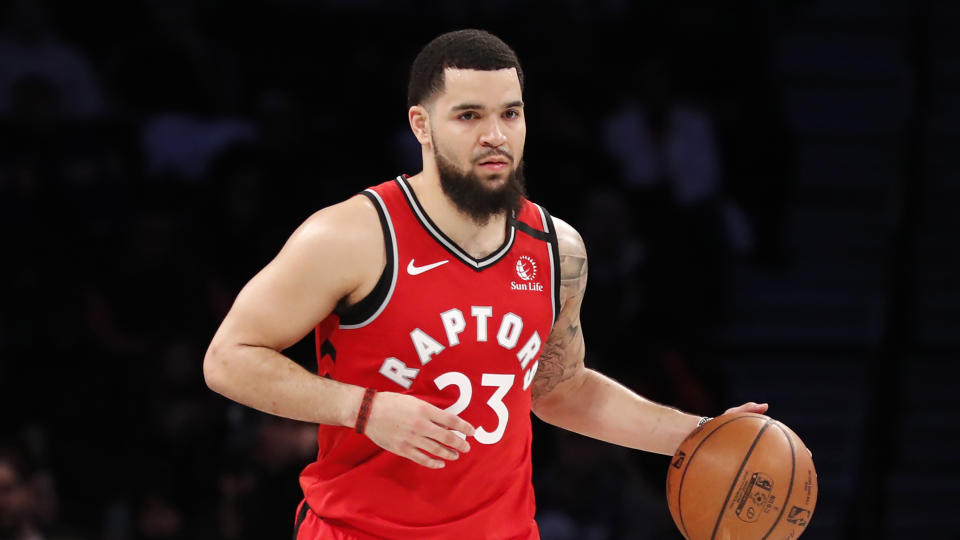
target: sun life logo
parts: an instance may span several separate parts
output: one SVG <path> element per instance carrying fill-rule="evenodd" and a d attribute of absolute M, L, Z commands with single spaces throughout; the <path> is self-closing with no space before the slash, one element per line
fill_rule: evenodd
<path fill-rule="evenodd" d="M 518 276 L 525 281 L 533 280 L 536 276 L 537 268 L 536 264 L 531 257 L 522 254 L 516 263 L 516 272 Z"/>

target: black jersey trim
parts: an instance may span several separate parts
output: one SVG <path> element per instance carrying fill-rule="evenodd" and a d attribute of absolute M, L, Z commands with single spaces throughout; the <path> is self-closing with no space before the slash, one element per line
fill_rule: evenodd
<path fill-rule="evenodd" d="M 337 354 L 336 348 L 328 337 L 320 346 L 320 352 L 319 357 L 322 358 L 327 355 L 334 363 L 336 362 Z"/>
<path fill-rule="evenodd" d="M 480 271 L 494 264 L 506 256 L 512 247 L 516 236 L 515 219 L 512 215 L 507 221 L 508 227 L 508 235 L 505 241 L 497 250 L 483 258 L 477 259 L 468 254 L 438 228 L 424 210 L 411 187 L 403 176 L 398 176 L 395 180 L 401 189 L 411 209 L 423 228 L 443 247 L 460 261 L 476 271 Z"/>
<path fill-rule="evenodd" d="M 386 307 L 395 289 L 397 278 L 397 242 L 390 215 L 385 203 L 375 191 L 368 189 L 360 193 L 371 200 L 377 210 L 380 223 L 383 232 L 386 255 L 386 263 L 383 271 L 377 283 L 372 291 L 357 303 L 335 312 L 339 315 L 340 319 L 339 327 L 343 329 L 359 328 L 365 326 L 374 320 Z"/>
<path fill-rule="evenodd" d="M 299 533 L 301 527 L 306 518 L 307 514 L 311 509 L 305 499 L 302 503 L 299 511 L 295 521 L 295 525 L 293 533 L 293 540 L 297 540 Z"/>
<path fill-rule="evenodd" d="M 538 240 L 542 241 L 549 242 L 549 237 L 548 233 L 536 229 L 525 223 L 514 218 L 511 218 L 513 225 L 520 231 Z"/>
<path fill-rule="evenodd" d="M 561 274 L 558 239 L 557 231 L 552 218 L 548 211 L 540 205 L 536 205 L 540 211 L 542 222 L 544 227 L 545 235 L 552 264 L 552 269 L 551 276 L 553 293 L 552 298 L 554 309 L 554 325 L 558 319 L 561 308 L 560 300 Z"/>

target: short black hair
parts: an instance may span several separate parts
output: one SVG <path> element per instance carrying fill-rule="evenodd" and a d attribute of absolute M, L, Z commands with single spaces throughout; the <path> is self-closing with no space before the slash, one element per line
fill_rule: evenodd
<path fill-rule="evenodd" d="M 524 75 L 516 54 L 505 42 L 487 31 L 475 29 L 464 29 L 450 32 L 440 35 L 427 44 L 419 53 L 412 64 L 408 87 L 407 102 L 408 108 L 425 102 L 444 89 L 444 70 L 448 68 L 469 69 L 488 71 L 516 68 L 522 92 L 524 84 Z"/>

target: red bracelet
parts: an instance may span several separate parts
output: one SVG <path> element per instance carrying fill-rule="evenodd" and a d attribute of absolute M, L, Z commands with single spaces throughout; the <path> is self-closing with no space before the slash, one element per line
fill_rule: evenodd
<path fill-rule="evenodd" d="M 355 425 L 355 431 L 360 434 L 364 433 L 365 428 L 370 412 L 373 398 L 376 390 L 372 388 L 366 388 L 366 389 L 361 402 L 357 419 Z"/>

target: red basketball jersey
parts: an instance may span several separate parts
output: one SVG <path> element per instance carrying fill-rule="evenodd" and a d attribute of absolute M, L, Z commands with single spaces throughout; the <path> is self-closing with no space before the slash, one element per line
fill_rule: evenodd
<path fill-rule="evenodd" d="M 327 524 L 359 538 L 415 539 L 538 539 L 531 474 L 531 383 L 537 369 L 540 352 L 559 311 L 559 260 L 555 228 L 547 211 L 526 199 L 508 221 L 504 244 L 482 260 L 471 257 L 443 234 L 425 213 L 404 176 L 362 192 L 378 207 L 388 258 L 381 279 L 369 297 L 321 323 L 316 330 L 320 374 L 350 384 L 413 395 L 456 414 L 478 429 L 468 441 L 472 449 L 441 469 L 429 469 L 384 450 L 347 427 L 319 426 L 319 458 L 304 469 L 300 479 L 309 508 Z"/>

